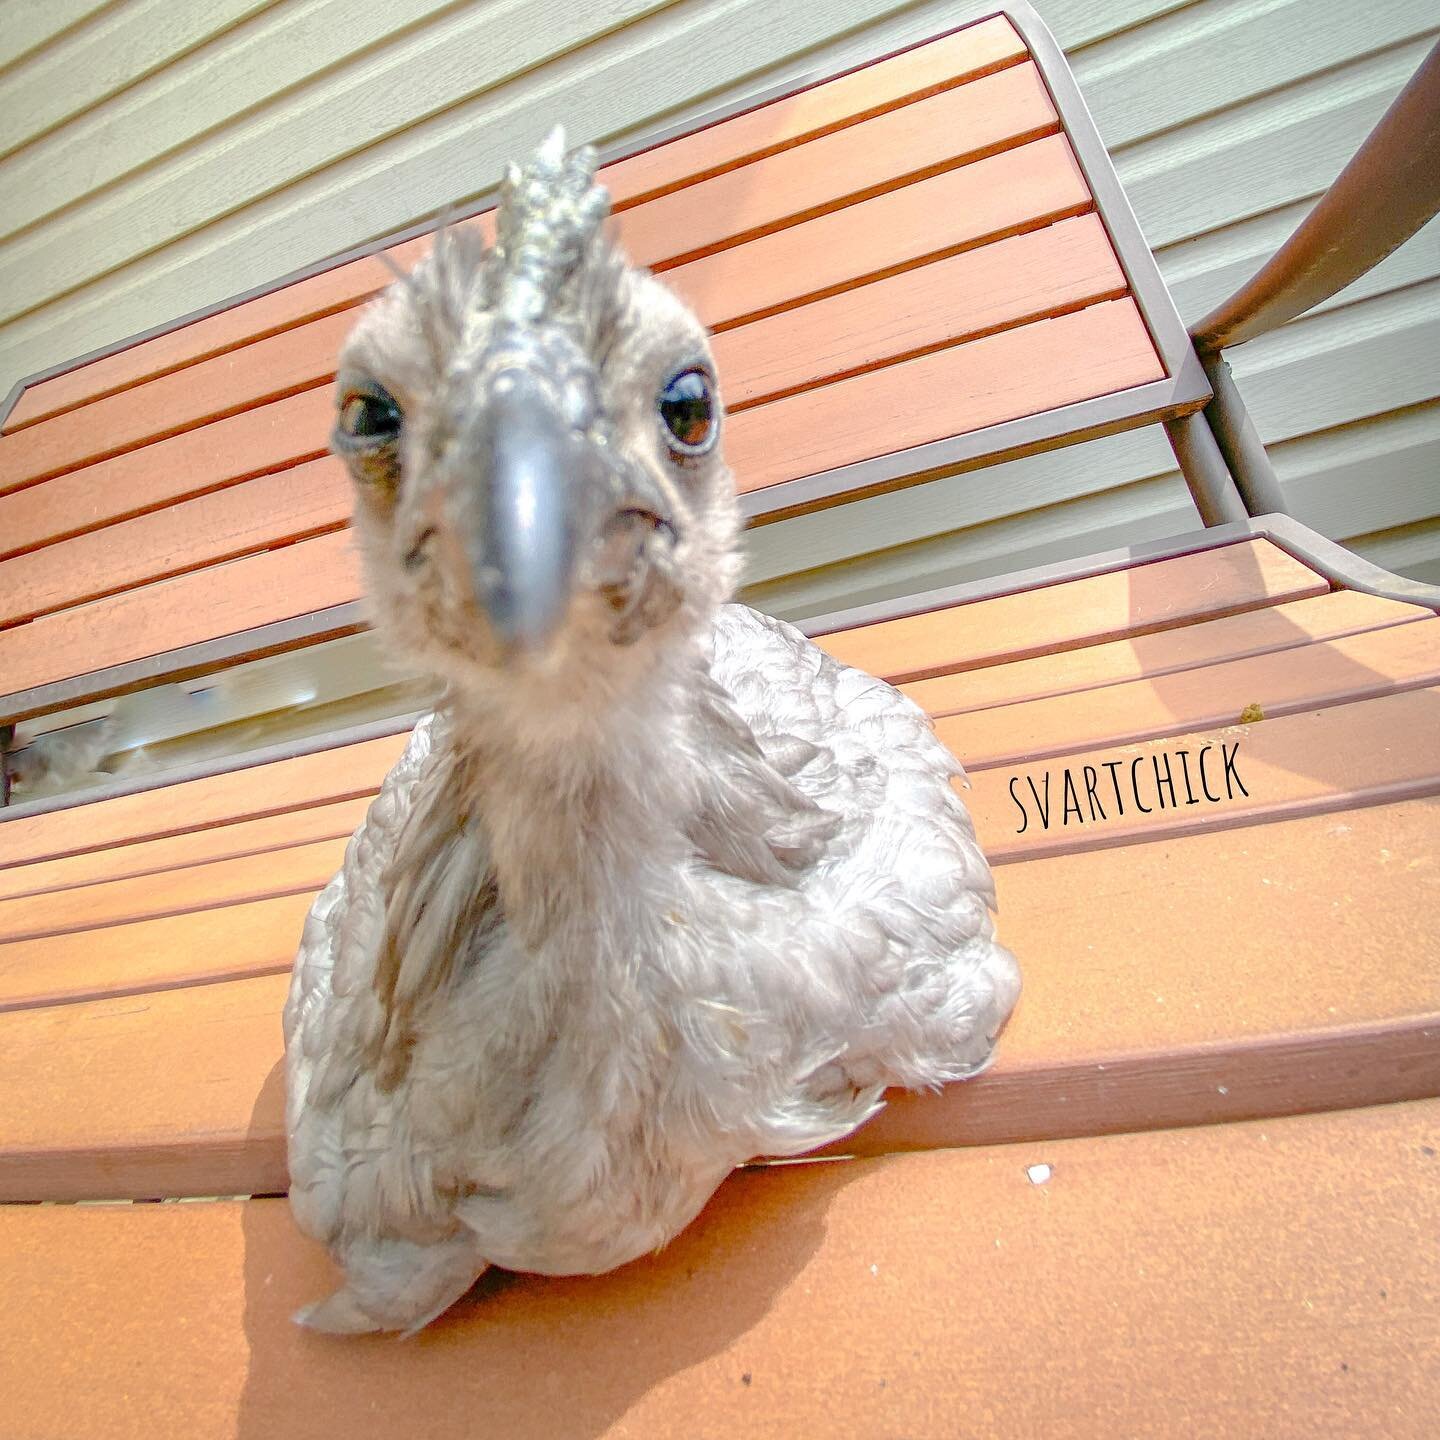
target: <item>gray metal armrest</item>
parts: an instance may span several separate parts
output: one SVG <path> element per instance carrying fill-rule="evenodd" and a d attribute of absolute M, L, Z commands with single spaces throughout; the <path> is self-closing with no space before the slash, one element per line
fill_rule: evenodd
<path fill-rule="evenodd" d="M 1264 334 L 1334 295 L 1381 262 L 1440 210 L 1440 46 L 1438 42 L 1349 163 L 1286 243 L 1256 275 L 1191 330 L 1202 357 Z"/>
<path fill-rule="evenodd" d="M 1204 412 L 1250 515 L 1286 513 L 1278 478 L 1220 351 L 1273 330 L 1337 293 L 1378 264 L 1440 211 L 1440 47 L 1438 43 L 1342 172 L 1290 238 L 1261 270 L 1192 329 L 1192 336 L 1215 395 Z"/>

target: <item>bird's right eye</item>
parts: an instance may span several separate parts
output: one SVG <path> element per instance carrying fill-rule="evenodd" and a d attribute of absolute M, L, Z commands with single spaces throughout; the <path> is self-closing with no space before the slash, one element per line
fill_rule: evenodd
<path fill-rule="evenodd" d="M 383 443 L 395 439 L 399 433 L 403 417 L 398 403 L 384 388 L 377 385 L 349 391 L 341 401 L 337 422 L 337 431 L 341 437 L 353 442 L 366 443 Z"/>

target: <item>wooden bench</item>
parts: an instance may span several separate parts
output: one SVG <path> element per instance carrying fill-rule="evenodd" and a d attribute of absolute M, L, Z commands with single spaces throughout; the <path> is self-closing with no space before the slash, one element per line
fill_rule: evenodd
<path fill-rule="evenodd" d="M 1244 412 L 1200 413 L 1212 395 L 1053 42 L 1025 7 L 1012 7 L 879 62 L 849 40 L 810 85 L 638 139 L 606 165 L 626 245 L 670 277 L 717 331 L 733 462 L 757 521 L 1141 423 L 1165 422 L 1207 528 L 1160 543 L 828 617 L 807 627 L 832 654 L 892 679 L 924 706 L 972 774 L 970 805 L 998 878 L 1003 936 L 1023 963 L 1027 989 L 992 1072 L 937 1096 L 897 1096 L 836 1161 L 744 1171 L 663 1255 L 594 1281 L 495 1277 L 414 1342 L 336 1342 L 293 1330 L 288 1313 L 327 1286 L 328 1261 L 290 1226 L 286 1189 L 279 1014 L 301 919 L 402 745 L 411 717 L 379 717 L 324 736 L 0 811 L 0 1282 L 19 1319 L 0 1330 L 0 1429 L 21 1436 L 432 1434 L 774 1433 L 1215 1434 L 1424 1434 L 1439 1390 L 1440 1052 L 1440 593 L 1379 573 L 1280 514 L 1246 514 L 1265 481 L 1234 457 Z M 328 640 L 363 625 L 339 468 L 322 456 L 334 354 L 353 307 L 388 281 L 381 262 L 362 255 L 24 388 L 0 435 L 1 719 L 14 722 Z M 389 248 L 410 263 L 426 242 L 407 236 Z"/>

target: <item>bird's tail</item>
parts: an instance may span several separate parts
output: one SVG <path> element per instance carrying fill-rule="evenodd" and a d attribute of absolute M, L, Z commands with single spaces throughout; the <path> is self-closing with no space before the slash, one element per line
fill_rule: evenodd
<path fill-rule="evenodd" d="M 464 1295 L 487 1267 L 471 1234 L 463 1231 L 429 1246 L 394 1238 L 352 1246 L 342 1257 L 347 1283 L 327 1298 L 303 1308 L 293 1316 L 298 1325 L 338 1335 L 398 1330 L 408 1337 L 427 1325 Z"/>

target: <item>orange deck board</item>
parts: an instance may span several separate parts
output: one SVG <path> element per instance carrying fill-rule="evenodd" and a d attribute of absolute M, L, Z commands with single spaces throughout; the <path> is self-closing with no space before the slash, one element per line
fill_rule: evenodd
<path fill-rule="evenodd" d="M 1024 44 L 1007 18 L 996 16 L 768 103 L 604 167 L 604 181 L 625 209 L 653 196 L 790 147 L 896 105 L 967 81 L 1027 57 Z"/>
<path fill-rule="evenodd" d="M 983 1142 L 1003 1138 L 1143 1126 L 1146 1113 L 1177 1123 L 1406 1097 L 1440 1084 L 1439 939 L 1415 927 L 1415 899 L 1440 883 L 1423 865 L 1440 839 L 1440 801 L 1431 799 L 1015 866 L 1001 875 L 1001 936 L 1019 952 L 1028 987 L 992 1072 L 964 1086 L 897 1104 L 847 1148 Z M 0 1014 L 0 1087 L 14 1097 L 0 1121 L 0 1196 L 10 1199 L 70 1195 L 254 1192 L 284 1188 L 279 1014 L 289 979 L 271 976 Z M 250 944 L 264 967 L 277 964 L 237 907 L 231 907 L 229 964 Z M 1307 1036 L 1307 1064 L 1273 1066 L 1270 1036 L 1286 1043 Z M 1217 886 L 1195 882 L 1221 864 L 1243 872 Z M 19 1082 L 42 1064 L 55 1081 L 41 1090 Z M 1315 883 L 1338 874 L 1356 879 L 1339 892 Z M 1126 894 L 1145 897 L 1145 905 L 1117 903 Z"/>
<path fill-rule="evenodd" d="M 419 1414 L 433 1440 L 473 1437 L 477 1414 L 495 1434 L 542 1440 L 676 1434 L 730 1440 L 739 1425 L 756 1437 L 982 1434 L 995 1440 L 1174 1433 L 1211 1437 L 1263 1434 L 1281 1440 L 1429 1437 L 1440 1396 L 1440 1260 L 1432 1239 L 1440 1222 L 1440 1105 L 1419 1103 L 1242 1125 L 747 1171 L 732 1177 L 691 1227 L 661 1253 L 597 1279 L 492 1278 L 416 1339 L 340 1341 L 296 1332 L 288 1315 L 336 1283 L 322 1250 L 296 1233 L 284 1201 L 124 1207 L 6 1207 L 0 1211 L 0 1284 L 25 1323 L 0 1332 L 0 1378 L 17 1440 L 149 1440 L 156 1435 L 283 1440 L 410 1433 Z M 1038 1163 L 1052 1167 L 1043 1186 L 1027 1174 Z"/>

